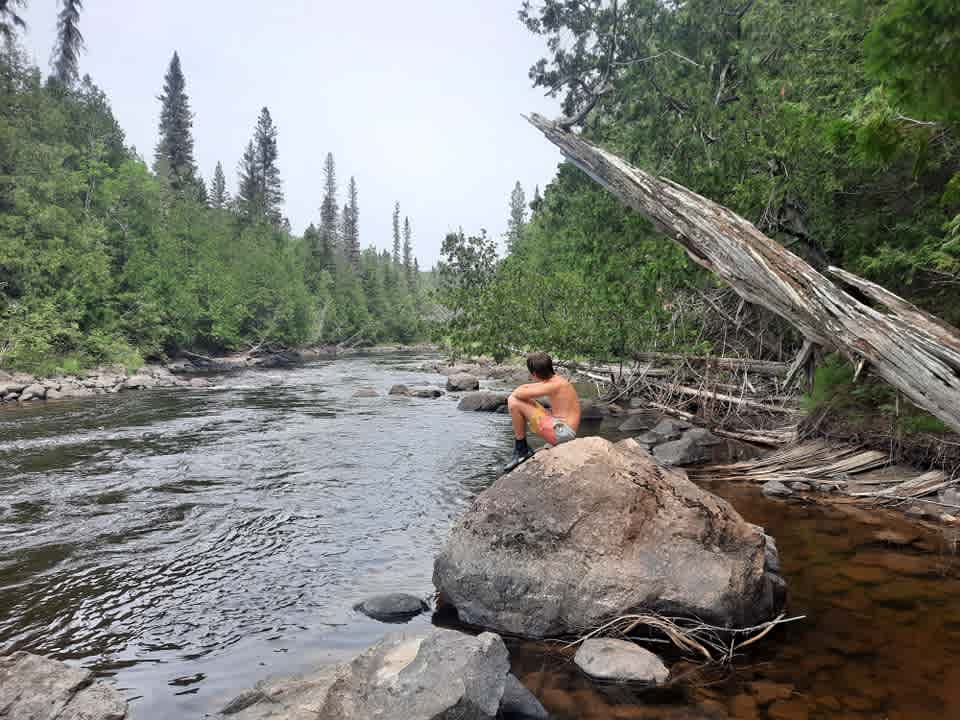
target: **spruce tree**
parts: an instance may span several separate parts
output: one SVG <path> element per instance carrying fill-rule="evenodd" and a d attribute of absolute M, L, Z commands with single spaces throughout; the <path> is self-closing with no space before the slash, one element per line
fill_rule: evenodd
<path fill-rule="evenodd" d="M 338 211 L 335 163 L 332 153 L 328 153 L 325 160 L 323 172 L 324 176 L 324 193 L 320 210 L 320 226 L 319 230 L 322 246 L 328 249 L 332 254 L 337 245 Z"/>
<path fill-rule="evenodd" d="M 513 252 L 516 247 L 519 240 L 522 229 L 526 221 L 526 204 L 525 195 L 521 185 L 518 180 L 510 196 L 510 215 L 508 219 L 508 224 L 506 236 L 508 252 Z"/>
<path fill-rule="evenodd" d="M 54 51 L 54 79 L 64 87 L 69 87 L 75 84 L 79 75 L 78 69 L 79 55 L 84 47 L 84 42 L 78 26 L 80 13 L 82 6 L 82 0 L 62 0 L 62 7 L 58 15 L 56 44 Z"/>
<path fill-rule="evenodd" d="M 248 144 L 238 164 L 238 180 L 236 204 L 240 214 L 249 219 L 257 216 L 262 206 L 260 195 L 256 154 L 256 149 L 253 139 Z"/>
<path fill-rule="evenodd" d="M 275 225 L 281 225 L 282 218 L 280 212 L 280 207 L 284 201 L 284 196 L 278 167 L 277 130 L 267 107 L 263 107 L 259 116 L 254 138 L 262 204 L 262 214 Z"/>
<path fill-rule="evenodd" d="M 162 105 L 159 127 L 160 139 L 156 148 L 154 168 L 156 173 L 169 183 L 174 190 L 182 190 L 196 184 L 197 171 L 194 156 L 194 144 L 192 136 L 192 115 L 190 111 L 188 97 L 185 91 L 185 79 L 182 71 L 178 54 L 174 52 L 165 77 L 163 92 L 159 98 Z"/>
<path fill-rule="evenodd" d="M 15 28 L 26 29 L 26 24 L 22 17 L 17 14 L 17 8 L 26 6 L 26 0 L 0 0 L 0 37 L 8 41 L 12 41 L 14 37 Z"/>
<path fill-rule="evenodd" d="M 360 266 L 359 214 L 357 189 L 355 178 L 351 176 L 348 186 L 348 201 L 344 208 L 344 226 L 343 237 L 344 251 L 356 271 Z"/>
<path fill-rule="evenodd" d="M 228 207 L 230 202 L 229 194 L 226 189 L 226 182 L 222 166 L 219 160 L 216 165 L 214 174 L 209 193 L 210 206 L 219 209 L 224 209 Z"/>
<path fill-rule="evenodd" d="M 542 206 L 543 202 L 543 199 L 540 193 L 539 186 L 536 184 L 534 196 L 532 200 L 529 205 L 532 215 L 538 212 Z"/>
<path fill-rule="evenodd" d="M 414 271 L 412 249 L 412 231 L 410 222 L 408 217 L 405 216 L 403 230 L 403 265 L 405 272 L 408 287 L 413 289 L 414 285 Z"/>
<path fill-rule="evenodd" d="M 392 258 L 394 265 L 399 266 L 401 261 L 401 243 L 400 224 L 399 220 L 400 216 L 400 209 L 399 202 L 396 202 L 392 218 L 393 242 Z"/>

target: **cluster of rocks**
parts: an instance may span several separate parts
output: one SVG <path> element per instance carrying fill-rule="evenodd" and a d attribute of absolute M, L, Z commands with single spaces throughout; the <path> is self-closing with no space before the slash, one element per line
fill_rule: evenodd
<path fill-rule="evenodd" d="M 457 375 L 469 375 L 477 379 L 491 380 L 514 384 L 530 382 L 530 375 L 527 369 L 521 365 L 507 364 L 485 363 L 435 363 L 423 365 L 418 369 L 427 372 L 434 372 L 449 377 Z"/>
<path fill-rule="evenodd" d="M 437 387 L 425 386 L 408 386 L 404 384 L 394 384 L 389 390 L 388 394 L 394 396 L 401 396 L 434 399 L 444 396 L 444 391 Z"/>
<path fill-rule="evenodd" d="M 20 651 L 0 659 L 0 717 L 16 720 L 124 720 L 127 716 L 127 705 L 122 696 L 110 686 L 94 681 L 90 671 L 69 666 L 61 662 Z"/>
<path fill-rule="evenodd" d="M 645 412 L 631 415 L 618 429 L 625 432 L 645 431 L 634 438 L 640 445 L 652 453 L 655 458 L 666 465 L 679 466 L 693 464 L 710 460 L 713 447 L 722 443 L 721 439 L 705 428 L 695 427 L 686 422 Z"/>
<path fill-rule="evenodd" d="M 265 682 L 235 698 L 222 709 L 220 717 L 232 720 L 253 720 L 307 718 L 318 720 L 368 720 L 372 718 L 403 718 L 407 720 L 492 720 L 496 718 L 547 718 L 547 713 L 533 695 L 511 674 L 507 649 L 500 635 L 488 632 L 473 636 L 447 629 L 433 628 L 421 634 L 391 634 L 347 663 L 319 668 L 303 676 Z"/>
<path fill-rule="evenodd" d="M 131 374 L 122 367 L 102 367 L 87 371 L 81 376 L 38 378 L 22 373 L 11 374 L 0 371 L 0 402 L 25 402 L 37 400 L 53 400 L 88 397 L 96 395 L 157 387 L 206 387 L 211 384 L 204 378 L 178 378 L 168 367 L 157 365 L 145 365 Z"/>

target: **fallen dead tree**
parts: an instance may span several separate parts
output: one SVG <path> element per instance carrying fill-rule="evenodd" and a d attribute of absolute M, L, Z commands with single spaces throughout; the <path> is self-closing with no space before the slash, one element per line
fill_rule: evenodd
<path fill-rule="evenodd" d="M 646 216 L 670 238 L 682 246 L 695 262 L 726 280 L 744 299 L 769 309 L 795 326 L 812 343 L 838 350 L 854 362 L 867 361 L 875 373 L 952 428 L 960 432 L 960 332 L 882 288 L 843 271 L 831 268 L 832 273 L 884 307 L 885 313 L 859 301 L 791 252 L 761 233 L 754 225 L 726 208 L 671 181 L 651 175 L 535 113 L 528 119 L 570 160 L 627 205 Z"/>

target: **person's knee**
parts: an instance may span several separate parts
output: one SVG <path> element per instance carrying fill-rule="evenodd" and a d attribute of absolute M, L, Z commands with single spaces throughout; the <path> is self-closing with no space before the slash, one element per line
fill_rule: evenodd
<path fill-rule="evenodd" d="M 512 393 L 508 396 L 507 403 L 508 408 L 512 410 L 518 408 L 520 401 Z"/>

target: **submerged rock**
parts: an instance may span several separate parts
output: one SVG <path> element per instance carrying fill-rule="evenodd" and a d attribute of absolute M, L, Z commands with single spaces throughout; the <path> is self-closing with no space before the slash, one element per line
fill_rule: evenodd
<path fill-rule="evenodd" d="M 421 599 L 408 594 L 398 593 L 391 593 L 370 598 L 357 605 L 355 609 L 374 619 L 386 622 L 406 622 L 429 609 L 426 603 Z"/>
<path fill-rule="evenodd" d="M 763 530 L 745 522 L 727 502 L 695 486 L 682 471 L 660 467 L 633 439 L 614 444 L 598 437 L 582 438 L 540 453 L 484 490 L 454 528 L 434 567 L 434 582 L 443 600 L 453 605 L 466 623 L 528 637 L 542 637 L 581 632 L 619 615 L 641 610 L 696 616 L 718 624 L 741 626 L 763 621 L 775 615 L 783 603 L 782 580 L 768 575 L 765 560 L 766 542 Z"/>
<path fill-rule="evenodd" d="M 506 405 L 509 394 L 507 393 L 488 391 L 477 391 L 464 395 L 460 400 L 458 404 L 458 409 L 466 411 L 478 411 L 493 412 Z"/>
<path fill-rule="evenodd" d="M 358 398 L 367 398 L 378 397 L 379 393 L 373 388 L 367 387 L 360 388 L 354 391 L 351 397 Z"/>
<path fill-rule="evenodd" d="M 785 497 L 793 495 L 793 491 L 783 483 L 777 480 L 770 480 L 762 485 L 761 491 L 764 495 L 776 497 Z"/>
<path fill-rule="evenodd" d="M 678 439 L 659 444 L 653 449 L 653 453 L 657 460 L 667 465 L 680 466 L 702 462 L 710 458 L 710 452 L 707 448 L 686 435 Z"/>
<path fill-rule="evenodd" d="M 632 642 L 611 638 L 591 638 L 581 644 L 574 658 L 575 664 L 588 675 L 598 679 L 641 682 L 659 684 L 665 681 L 669 675 L 669 670 L 657 655 Z"/>
<path fill-rule="evenodd" d="M 390 635 L 348 663 L 320 669 L 301 677 L 265 683 L 242 694 L 222 710 L 222 716 L 237 720 L 259 720 L 269 718 L 289 720 L 369 720 L 373 718 L 394 718 L 406 720 L 490 720 L 497 717 L 509 673 L 508 653 L 502 639 L 493 633 L 483 633 L 476 637 L 435 627 L 422 636 Z"/>
<path fill-rule="evenodd" d="M 446 383 L 446 390 L 451 391 L 473 391 L 479 389 L 479 380 L 475 376 L 465 373 L 458 373 L 448 377 Z"/>
<path fill-rule="evenodd" d="M 500 708 L 501 716 L 506 720 L 548 720 L 549 714 L 533 693 L 528 689 L 511 673 L 507 675 L 505 686 Z"/>
<path fill-rule="evenodd" d="M 126 702 L 118 692 L 108 685 L 93 681 L 91 671 L 68 666 L 64 663 L 21 651 L 0 659 L 0 716 L 14 720 L 122 720 L 127 717 Z"/>

